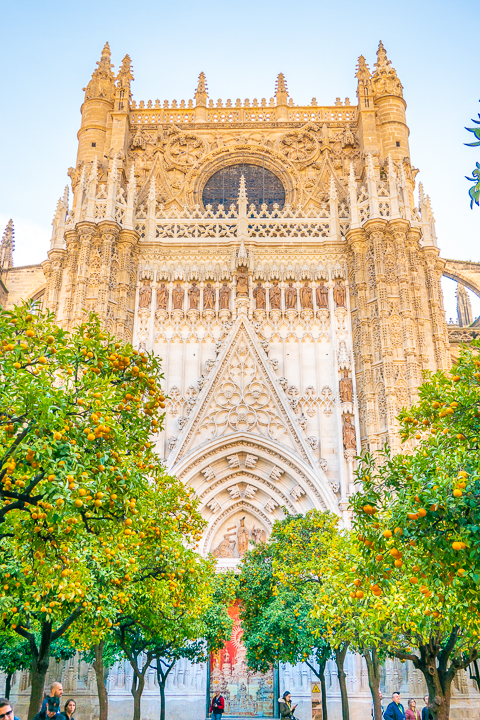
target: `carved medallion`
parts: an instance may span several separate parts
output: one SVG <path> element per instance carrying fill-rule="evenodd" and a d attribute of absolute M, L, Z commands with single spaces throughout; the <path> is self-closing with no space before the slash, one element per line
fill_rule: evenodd
<path fill-rule="evenodd" d="M 307 163 L 312 161 L 316 154 L 318 147 L 317 142 L 313 134 L 308 132 L 291 132 L 286 134 L 281 138 L 280 145 L 281 152 L 291 161 L 297 163 Z"/>
<path fill-rule="evenodd" d="M 182 133 L 173 136 L 167 144 L 166 154 L 170 162 L 175 166 L 181 168 L 185 168 L 195 164 L 206 154 L 206 147 L 205 143 L 199 136 L 191 134 Z"/>

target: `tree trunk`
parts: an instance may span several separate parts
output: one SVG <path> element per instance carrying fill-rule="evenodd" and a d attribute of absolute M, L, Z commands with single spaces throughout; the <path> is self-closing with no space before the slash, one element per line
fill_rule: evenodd
<path fill-rule="evenodd" d="M 439 673 L 434 659 L 432 664 L 431 662 L 427 664 L 420 663 L 419 668 L 423 673 L 427 686 L 429 697 L 429 706 L 428 704 L 429 714 L 435 720 L 449 720 L 450 713 L 451 691 L 451 683 L 455 674 L 455 670 L 447 674 L 447 677 L 441 677 L 442 673 Z"/>
<path fill-rule="evenodd" d="M 472 664 L 469 667 L 469 675 L 470 679 L 474 681 L 477 687 L 477 691 L 480 691 L 480 668 L 478 662 L 478 660 L 474 660 Z"/>
<path fill-rule="evenodd" d="M 51 623 L 43 623 L 41 633 L 40 643 L 31 667 L 31 692 L 28 713 L 28 720 L 31 720 L 39 712 L 43 698 L 46 675 L 48 670 L 52 637 L 52 628 Z"/>
<path fill-rule="evenodd" d="M 165 701 L 165 684 L 166 683 L 163 682 L 159 683 L 160 693 L 160 720 L 165 720 L 165 714 L 166 710 Z"/>
<path fill-rule="evenodd" d="M 348 647 L 348 643 L 344 643 L 341 647 L 335 649 L 335 657 L 338 673 L 338 678 L 341 692 L 342 712 L 342 720 L 349 720 L 349 709 L 347 688 L 346 681 L 346 674 L 344 670 L 344 663 Z"/>
<path fill-rule="evenodd" d="M 134 707 L 133 720 L 140 720 L 141 704 L 141 697 L 144 689 L 145 681 L 145 675 L 142 671 L 138 676 L 134 673 L 131 692 L 133 696 L 134 702 Z"/>
<path fill-rule="evenodd" d="M 365 658 L 367 666 L 368 680 L 373 702 L 374 714 L 374 720 L 382 720 L 382 711 L 380 695 L 380 665 L 377 651 L 375 647 L 363 649 L 363 655 Z"/>
<path fill-rule="evenodd" d="M 5 688 L 5 698 L 8 699 L 10 698 L 11 686 L 11 684 L 13 673 L 7 673 L 6 675 Z"/>
<path fill-rule="evenodd" d="M 97 644 L 93 646 L 95 658 L 93 662 L 93 667 L 95 671 L 99 704 L 99 720 L 108 720 L 108 697 L 105 682 L 105 670 L 103 658 L 103 654 L 105 643 L 104 639 Z"/>
<path fill-rule="evenodd" d="M 319 663 L 319 667 L 318 671 L 307 659 L 306 664 L 320 681 L 321 689 L 322 715 L 322 720 L 328 720 L 327 701 L 326 686 L 325 673 L 326 665 L 326 661 Z"/>

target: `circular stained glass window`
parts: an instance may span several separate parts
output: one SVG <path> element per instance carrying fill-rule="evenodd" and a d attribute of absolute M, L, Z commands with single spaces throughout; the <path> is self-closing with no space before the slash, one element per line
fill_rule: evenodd
<path fill-rule="evenodd" d="M 222 203 L 227 211 L 231 204 L 237 204 L 240 180 L 242 173 L 245 178 L 247 193 L 248 205 L 254 204 L 258 211 L 262 204 L 266 204 L 270 213 L 273 209 L 273 205 L 278 204 L 282 209 L 285 203 L 285 190 L 281 181 L 273 172 L 260 166 L 244 163 L 223 168 L 211 176 L 204 187 L 202 198 L 204 206 L 212 205 L 215 212 Z"/>

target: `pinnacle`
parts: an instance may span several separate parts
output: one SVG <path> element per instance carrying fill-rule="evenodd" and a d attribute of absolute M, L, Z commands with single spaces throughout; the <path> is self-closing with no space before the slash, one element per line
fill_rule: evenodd
<path fill-rule="evenodd" d="M 239 188 L 239 200 L 246 200 L 247 198 L 246 186 L 245 179 L 244 175 L 242 174 L 240 179 Z"/>
<path fill-rule="evenodd" d="M 279 73 L 276 80 L 275 92 L 275 96 L 276 96 L 280 93 L 288 93 L 287 85 L 285 77 L 283 73 Z"/>
<path fill-rule="evenodd" d="M 111 55 L 110 47 L 108 41 L 107 41 L 104 46 L 103 50 L 102 51 L 102 56 L 104 55 L 108 55 L 109 58 Z"/>
<path fill-rule="evenodd" d="M 199 93 L 208 93 L 207 83 L 205 74 L 202 70 L 199 75 L 198 80 L 198 84 L 196 90 L 196 94 Z"/>

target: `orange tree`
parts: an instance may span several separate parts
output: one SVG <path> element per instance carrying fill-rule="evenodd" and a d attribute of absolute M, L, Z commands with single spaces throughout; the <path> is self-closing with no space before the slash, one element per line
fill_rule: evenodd
<path fill-rule="evenodd" d="M 165 720 L 165 687 L 168 676 L 176 661 L 184 657 L 195 663 L 207 661 L 210 653 L 221 648 L 230 635 L 232 622 L 228 615 L 227 607 L 234 599 L 235 579 L 229 574 L 224 574 L 220 577 L 215 576 L 215 560 L 211 558 L 202 558 L 191 550 L 178 547 L 175 562 L 170 566 L 168 576 L 177 578 L 177 595 L 175 603 L 167 603 L 164 594 L 165 588 L 158 584 L 152 594 L 145 594 L 141 586 L 132 594 L 124 612 L 117 618 L 112 630 L 113 637 L 132 666 L 133 672 L 132 692 L 134 703 L 133 720 L 139 720 L 141 712 L 141 699 L 144 689 L 146 674 L 154 661 L 160 692 L 160 720 Z"/>
<path fill-rule="evenodd" d="M 418 403 L 400 415 L 400 433 L 406 449 L 394 456 L 386 449 L 376 457 L 365 453 L 358 471 L 360 490 L 352 499 L 355 526 L 363 556 L 363 572 L 390 593 L 410 582 L 409 593 L 423 611 L 415 631 L 408 625 L 406 648 L 396 650 L 397 656 L 410 659 L 424 674 L 429 692 L 429 706 L 434 717 L 448 717 L 452 681 L 458 669 L 467 668 L 478 656 L 480 557 L 480 372 L 479 341 L 474 341 L 470 347 L 462 349 L 457 362 L 449 373 L 439 372 L 430 376 L 420 389 Z M 408 645 L 416 651 L 407 652 Z"/>
<path fill-rule="evenodd" d="M 332 656 L 332 650 L 319 629 L 318 620 L 310 618 L 313 607 L 314 592 L 307 588 L 293 591 L 285 583 L 277 581 L 274 576 L 273 567 L 274 558 L 281 557 L 282 547 L 278 541 L 278 525 L 290 523 L 288 518 L 276 524 L 269 543 L 259 545 L 245 554 L 241 567 L 238 595 L 240 601 L 242 625 L 244 632 L 243 638 L 247 651 L 248 666 L 255 671 L 268 672 L 273 665 L 279 662 L 292 663 L 305 662 L 320 681 L 322 697 L 322 720 L 327 720 L 327 706 L 325 672 L 327 660 Z"/>
<path fill-rule="evenodd" d="M 32 653 L 32 692 L 28 717 L 32 717 L 40 705 L 51 646 L 82 617 L 82 627 L 91 629 L 92 640 L 100 639 L 117 612 L 128 602 L 132 586 L 142 584 L 146 593 L 154 592 L 156 583 L 162 585 L 166 604 L 176 603 L 180 591 L 175 580 L 166 576 L 180 545 L 196 543 L 204 526 L 191 493 L 178 480 L 167 476 L 151 442 L 151 431 L 161 427 L 164 399 L 160 389 L 160 368 L 156 357 L 139 354 L 130 345 L 117 342 L 102 330 L 95 316 L 69 334 L 55 324 L 52 314 L 35 313 L 32 306 L 24 305 L 0 314 L 0 500 L 0 619 L 4 628 L 11 628 L 29 642 Z"/>

